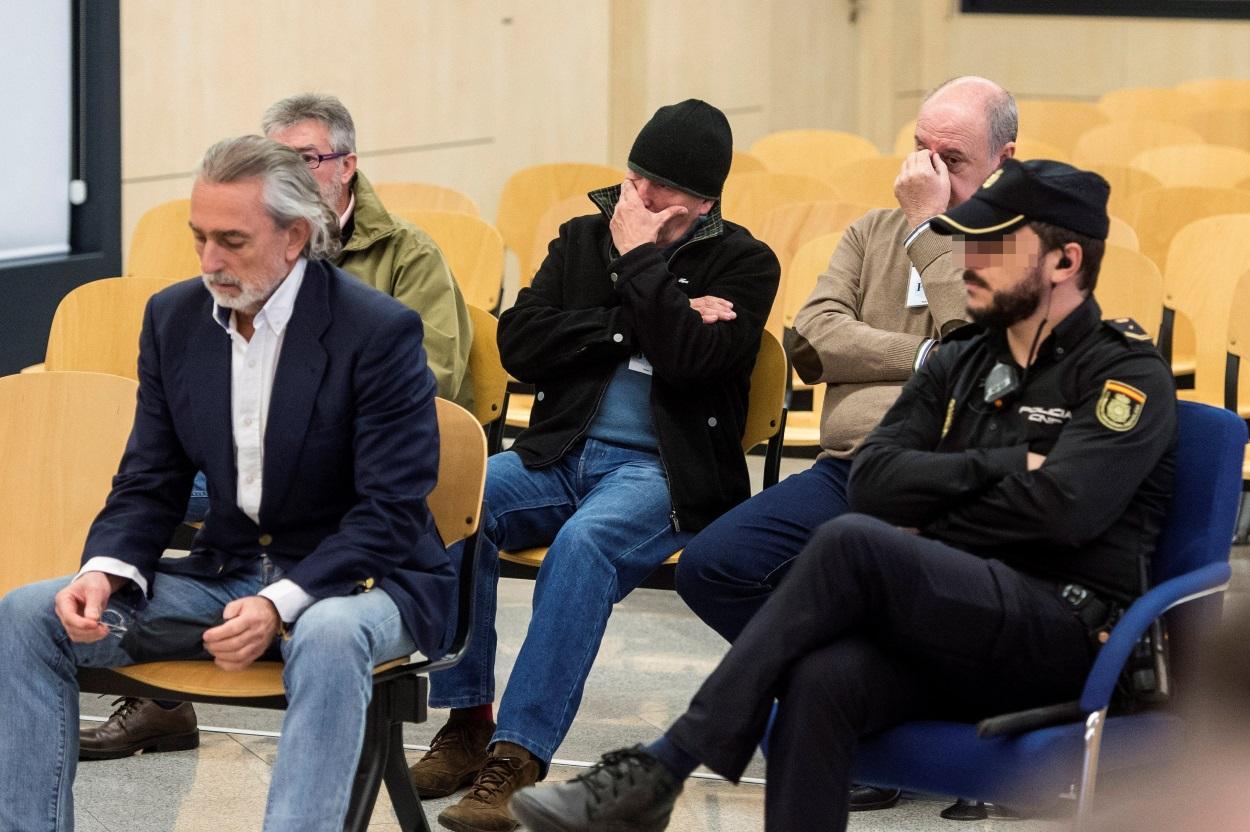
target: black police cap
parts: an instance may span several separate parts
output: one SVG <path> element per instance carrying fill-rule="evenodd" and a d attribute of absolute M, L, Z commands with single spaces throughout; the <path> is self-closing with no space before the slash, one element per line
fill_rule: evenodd
<path fill-rule="evenodd" d="M 939 234 L 978 237 L 995 237 L 1009 233 L 1032 221 L 1039 221 L 1098 239 L 1106 239 L 1110 225 L 1106 208 L 1110 186 L 1100 175 L 1062 163 L 1048 160 L 1020 161 L 1008 158 L 1000 168 L 990 175 L 970 199 L 932 219 L 930 227 Z"/>

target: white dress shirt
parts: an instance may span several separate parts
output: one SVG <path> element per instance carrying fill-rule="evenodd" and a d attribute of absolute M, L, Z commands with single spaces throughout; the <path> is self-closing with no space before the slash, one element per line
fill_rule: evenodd
<path fill-rule="evenodd" d="M 211 315 L 231 338 L 231 412 L 233 441 L 237 473 L 236 502 L 240 510 L 257 524 L 263 491 L 264 437 L 273 383 L 285 334 L 308 262 L 302 256 L 253 319 L 254 333 L 249 341 L 237 331 L 235 312 L 214 304 Z M 285 577 L 262 589 L 259 594 L 272 602 L 284 622 L 292 623 L 315 599 Z M 98 556 L 88 560 L 79 572 L 97 571 L 133 580 L 146 594 L 148 587 L 145 579 L 133 565 L 112 557 Z"/>

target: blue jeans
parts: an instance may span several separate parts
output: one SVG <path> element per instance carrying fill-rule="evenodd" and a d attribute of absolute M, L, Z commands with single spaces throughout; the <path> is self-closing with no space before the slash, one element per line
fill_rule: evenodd
<path fill-rule="evenodd" d="M 545 763 L 550 761 L 573 720 L 614 603 L 621 600 L 690 537 L 673 531 L 670 519 L 671 505 L 664 469 L 657 455 L 587 439 L 556 463 L 542 469 L 526 469 L 513 451 L 490 457 L 486 486 L 484 524 L 477 585 L 474 633 L 468 653 L 457 666 L 431 675 L 431 707 L 466 708 L 494 702 L 495 622 L 499 568 L 498 551 L 550 546 L 535 582 L 532 617 L 499 708 L 498 729 L 491 742 L 506 741 L 521 745 Z"/>
<path fill-rule="evenodd" d="M 204 472 L 197 472 L 195 476 L 192 489 L 183 522 L 190 523 L 202 521 L 208 513 L 209 505 L 206 478 Z"/>
<path fill-rule="evenodd" d="M 686 545 L 676 570 L 675 585 L 680 596 L 701 619 L 732 643 L 775 589 L 813 533 L 823 523 L 847 511 L 847 485 L 851 461 L 821 457 L 810 469 L 790 476 L 729 511 L 700 532 Z"/>
<path fill-rule="evenodd" d="M 63 577 L 22 587 L 0 599 L 0 800 L 0 829 L 30 832 L 68 832 L 74 824 L 72 788 L 78 755 L 78 693 L 76 666 L 117 667 L 148 660 L 206 656 L 198 635 L 221 621 L 221 609 L 232 599 L 252 595 L 282 574 L 264 557 L 250 570 L 212 579 L 157 573 L 151 599 L 144 604 L 137 591 L 115 593 L 109 606 L 128 630 L 92 644 L 71 643 L 53 610 L 53 596 L 70 581 Z M 341 832 L 362 744 L 366 710 L 372 694 L 372 667 L 377 663 L 411 654 L 415 649 L 393 601 L 380 589 L 316 602 L 304 612 L 280 647 L 289 702 L 272 777 L 263 829 L 269 832 Z"/>

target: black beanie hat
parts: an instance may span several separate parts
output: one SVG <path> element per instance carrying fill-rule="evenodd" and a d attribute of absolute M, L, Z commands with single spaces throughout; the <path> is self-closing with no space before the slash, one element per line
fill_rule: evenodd
<path fill-rule="evenodd" d="M 628 167 L 637 174 L 705 199 L 718 199 L 732 160 L 732 133 L 727 118 L 719 109 L 699 99 L 689 99 L 680 103 L 661 107 L 640 131 L 629 153 Z"/>

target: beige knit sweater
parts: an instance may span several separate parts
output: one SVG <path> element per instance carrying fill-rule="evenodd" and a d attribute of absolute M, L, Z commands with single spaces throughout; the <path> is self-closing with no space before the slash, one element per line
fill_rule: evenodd
<path fill-rule="evenodd" d="M 966 322 L 966 297 L 959 269 L 952 263 L 950 238 L 925 230 L 906 249 L 904 244 L 911 230 L 901 209 L 871 211 L 848 228 L 813 292 L 795 318 L 797 338 L 791 354 L 795 370 L 806 383 L 827 383 L 821 422 L 822 455 L 849 459 L 897 396 L 904 382 L 911 376 L 918 349 L 926 338 L 938 338 Z M 919 272 L 929 305 L 909 309 L 907 299 L 911 265 Z"/>

